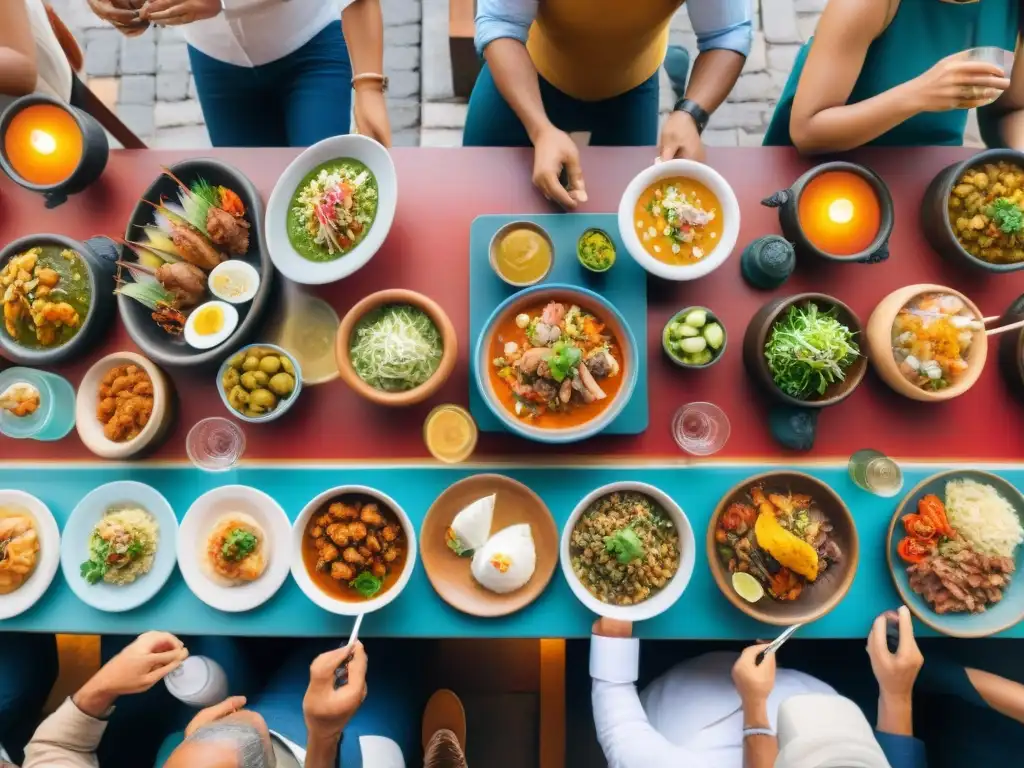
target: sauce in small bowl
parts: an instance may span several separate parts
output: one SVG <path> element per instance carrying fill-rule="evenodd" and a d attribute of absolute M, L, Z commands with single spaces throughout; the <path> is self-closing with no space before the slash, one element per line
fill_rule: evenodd
<path fill-rule="evenodd" d="M 532 222 L 522 221 L 510 223 L 500 228 L 492 238 L 489 249 L 490 263 L 496 274 L 505 282 L 514 287 L 524 287 L 533 285 L 544 279 L 550 271 L 553 264 L 554 247 L 550 237 L 544 229 Z"/>

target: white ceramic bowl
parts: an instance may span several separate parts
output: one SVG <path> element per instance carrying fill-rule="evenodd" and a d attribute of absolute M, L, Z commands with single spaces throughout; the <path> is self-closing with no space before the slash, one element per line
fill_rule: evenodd
<path fill-rule="evenodd" d="M 230 485 L 213 489 L 200 496 L 190 507 L 181 523 L 178 534 L 178 554 L 179 566 L 185 581 L 195 596 L 211 607 L 224 612 L 241 612 L 251 610 L 263 604 L 277 593 L 289 573 L 291 551 L 288 544 L 291 533 L 291 526 L 285 511 L 272 497 L 257 489 L 241 485 Z M 255 581 L 229 586 L 213 577 L 204 565 L 207 540 L 212 530 L 222 516 L 232 512 L 243 513 L 253 518 L 263 529 L 266 536 L 264 543 L 266 564 L 263 574 Z"/>
<path fill-rule="evenodd" d="M 618 213 L 618 225 L 621 237 L 628 253 L 648 272 L 664 279 L 678 281 L 692 280 L 708 275 L 724 263 L 733 251 L 739 234 L 740 222 L 740 208 L 734 192 L 729 184 L 719 173 L 709 166 L 692 160 L 676 159 L 657 163 L 641 171 L 627 186 L 620 201 Z M 643 192 L 655 182 L 668 177 L 684 177 L 696 180 L 708 187 L 718 198 L 724 220 L 721 238 L 711 253 L 699 262 L 687 265 L 673 265 L 657 260 L 646 251 L 636 233 L 635 212 L 636 203 Z"/>
<path fill-rule="evenodd" d="M 359 485 L 345 485 L 324 491 L 306 505 L 293 524 L 291 550 L 291 572 L 294 579 L 306 596 L 322 609 L 339 615 L 354 616 L 363 613 L 371 613 L 381 609 L 398 597 L 408 583 L 415 568 L 418 549 L 414 527 L 406 512 L 389 496 L 373 488 Z M 376 498 L 395 513 L 401 524 L 406 537 L 408 551 L 403 569 L 397 581 L 391 588 L 374 598 L 359 602 L 336 599 L 320 589 L 311 579 L 303 562 L 302 542 L 308 520 L 331 500 L 349 494 L 354 494 Z"/>
<path fill-rule="evenodd" d="M 162 370 L 146 358 L 134 352 L 119 352 L 105 356 L 88 369 L 79 386 L 76 398 L 76 426 L 80 439 L 90 451 L 101 458 L 117 460 L 127 459 L 143 451 L 165 434 L 174 414 L 171 405 L 171 384 Z M 153 383 L 154 397 L 153 411 L 148 423 L 134 439 L 124 442 L 115 442 L 108 440 L 104 433 L 104 426 L 97 417 L 97 408 L 99 401 L 99 388 L 102 378 L 115 366 L 134 364 L 144 369 Z"/>
<path fill-rule="evenodd" d="M 326 284 L 345 278 L 364 266 L 376 254 L 390 230 L 395 214 L 398 187 L 395 168 L 388 150 L 372 139 L 353 134 L 331 137 L 318 142 L 301 153 L 286 169 L 275 186 L 268 203 L 266 215 L 266 236 L 271 258 L 278 271 L 290 281 L 305 284 Z M 357 246 L 346 254 L 328 262 L 314 262 L 303 257 L 292 247 L 287 234 L 287 214 L 289 205 L 302 179 L 318 166 L 329 161 L 348 158 L 358 160 L 367 166 L 376 178 L 378 189 L 378 209 L 369 232 Z"/>
<path fill-rule="evenodd" d="M 56 521 L 47 506 L 37 498 L 25 492 L 14 490 L 0 490 L 0 508 L 27 512 L 34 518 L 39 546 L 35 568 L 28 578 L 17 590 L 5 595 L 0 595 L 0 620 L 8 619 L 18 615 L 32 607 L 45 594 L 53 579 L 60 561 L 60 534 Z"/>
<path fill-rule="evenodd" d="M 99 487 L 86 495 L 75 508 L 65 524 L 61 545 L 61 568 L 68 585 L 80 600 L 98 610 L 110 612 L 129 611 L 146 603 L 160 591 L 174 570 L 176 559 L 177 519 L 173 509 L 163 495 L 150 486 L 134 481 L 115 481 Z M 158 527 L 156 552 L 151 570 L 128 585 L 114 585 L 102 581 L 89 585 L 81 575 L 80 566 L 88 557 L 88 542 L 94 528 L 110 507 L 136 506 L 148 512 L 155 520 Z"/>
<path fill-rule="evenodd" d="M 560 546 L 560 561 L 563 575 L 574 594 L 587 609 L 600 616 L 627 621 L 638 621 L 651 618 L 668 610 L 682 595 L 692 576 L 696 557 L 696 547 L 693 531 L 688 519 L 678 504 L 664 492 L 653 486 L 641 482 L 624 481 L 609 484 L 596 489 L 583 498 L 577 505 L 563 528 Z M 630 491 L 646 494 L 657 502 L 673 521 L 679 534 L 680 562 L 676 573 L 665 587 L 643 602 L 629 606 L 610 605 L 599 600 L 586 589 L 572 569 L 570 551 L 570 539 L 572 530 L 582 514 L 595 500 L 612 493 Z"/>

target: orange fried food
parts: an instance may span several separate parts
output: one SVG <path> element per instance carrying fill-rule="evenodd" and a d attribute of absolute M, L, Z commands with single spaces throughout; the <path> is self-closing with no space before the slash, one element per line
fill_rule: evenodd
<path fill-rule="evenodd" d="M 102 379 L 98 393 L 97 418 L 104 426 L 104 436 L 114 442 L 122 442 L 134 439 L 150 421 L 154 405 L 154 393 L 153 384 L 146 371 L 138 366 L 132 364 L 113 367 Z"/>

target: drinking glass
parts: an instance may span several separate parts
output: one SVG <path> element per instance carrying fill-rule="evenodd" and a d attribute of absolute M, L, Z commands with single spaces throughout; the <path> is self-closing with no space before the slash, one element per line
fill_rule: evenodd
<path fill-rule="evenodd" d="M 1008 79 L 1011 73 L 1015 56 L 1013 52 L 994 46 L 981 46 L 970 48 L 963 52 L 963 56 L 970 60 L 987 62 L 1003 69 L 1005 75 Z M 986 101 L 982 106 L 992 103 L 998 96 Z M 980 88 L 974 86 L 974 90 L 980 95 Z"/>
<path fill-rule="evenodd" d="M 864 449 L 856 452 L 850 458 L 848 468 L 851 479 L 859 487 L 868 492 L 881 497 L 888 497 L 895 496 L 903 488 L 903 478 L 901 470 L 897 463 L 880 452 L 872 449 Z"/>
<path fill-rule="evenodd" d="M 721 408 L 709 402 L 695 402 L 684 405 L 676 412 L 671 425 L 673 437 L 681 449 L 693 455 L 702 456 L 712 455 L 722 449 L 730 436 L 731 428 L 729 419 Z"/>
<path fill-rule="evenodd" d="M 437 459 L 443 462 L 452 464 L 462 462 L 470 456 L 475 448 L 478 436 L 478 429 L 470 413 L 460 406 L 452 404 L 444 404 L 436 407 L 429 413 L 424 423 L 424 440 L 429 451 Z"/>
<path fill-rule="evenodd" d="M 197 422 L 188 433 L 186 440 L 186 449 L 189 457 L 195 466 L 206 471 L 221 472 L 232 468 L 239 460 L 245 451 L 246 441 L 244 433 L 236 423 L 228 419 L 220 417 L 210 417 Z"/>

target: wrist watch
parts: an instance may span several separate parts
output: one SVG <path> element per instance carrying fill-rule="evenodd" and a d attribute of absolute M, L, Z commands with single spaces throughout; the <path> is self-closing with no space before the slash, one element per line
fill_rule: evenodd
<path fill-rule="evenodd" d="M 710 117 L 709 113 L 705 110 L 696 102 L 685 97 L 678 100 L 674 107 L 674 111 L 681 111 L 690 115 L 693 119 L 697 128 L 698 134 L 702 133 L 706 126 Z"/>

